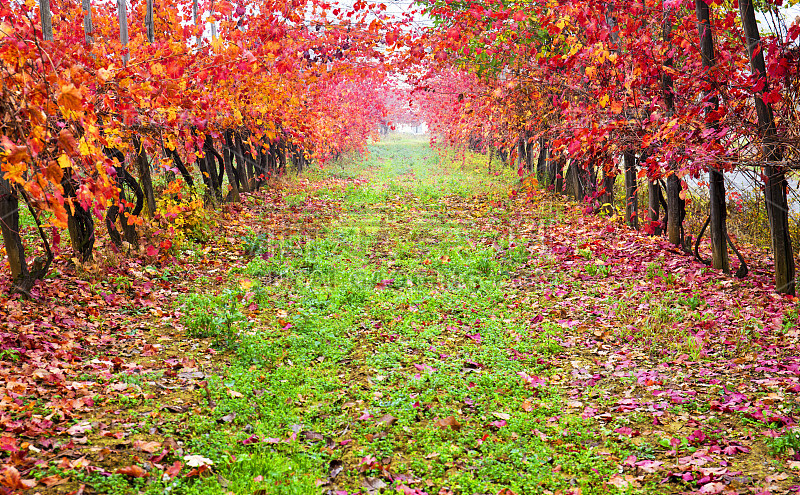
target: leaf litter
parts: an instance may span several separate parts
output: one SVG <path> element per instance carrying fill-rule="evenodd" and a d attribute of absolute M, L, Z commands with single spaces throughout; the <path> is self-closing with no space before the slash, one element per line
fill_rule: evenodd
<path fill-rule="evenodd" d="M 379 493 L 391 486 L 403 493 L 470 493 L 469 482 L 495 493 L 522 493 L 532 485 L 542 493 L 603 493 L 612 490 L 652 493 L 790 493 L 799 487 L 800 443 L 782 442 L 794 432 L 800 383 L 796 299 L 772 293 L 769 262 L 762 252 L 748 251 L 754 274 L 741 281 L 710 271 L 658 239 L 626 229 L 618 219 L 584 215 L 580 209 L 534 189 L 518 194 L 443 195 L 426 201 L 411 192 L 384 193 L 367 206 L 342 204 L 350 193 L 377 186 L 362 180 L 323 179 L 291 185 L 306 197 L 303 209 L 287 205 L 281 189 L 254 194 L 246 208 L 230 208 L 216 225 L 214 239 L 190 256 L 113 258 L 95 267 L 70 267 L 65 259 L 56 264 L 60 276 L 38 286 L 35 301 L 3 298 L 0 337 L 2 486 L 11 491 L 30 489 L 32 493 L 98 493 L 77 474 L 152 479 L 153 471 L 163 478 L 218 482 L 207 473 L 225 473 L 222 463 L 186 448 L 194 433 L 185 426 L 188 416 L 208 416 L 220 428 L 232 428 L 239 454 L 268 446 L 279 454 L 286 448 L 323 454 L 317 485 L 329 493 Z M 323 238 L 333 226 L 347 224 L 356 215 L 360 224 L 376 224 L 363 260 L 382 275 L 372 287 L 385 298 L 420 289 L 446 295 L 453 289 L 441 275 L 460 260 L 436 250 L 454 228 L 463 233 L 467 251 L 492 253 L 487 266 L 501 266 L 502 307 L 480 309 L 482 303 L 425 310 L 426 302 L 410 300 L 383 314 L 362 310 L 350 350 L 339 362 L 297 366 L 284 357 L 256 375 L 309 366 L 336 366 L 344 388 L 329 397 L 333 408 L 309 404 L 295 396 L 291 404 L 301 422 L 283 424 L 284 432 L 253 432 L 253 417 L 220 409 L 220 404 L 271 396 L 273 389 L 241 389 L 234 383 L 212 390 L 209 382 L 225 376 L 233 356 L 203 339 L 186 337 L 178 297 L 189 292 L 213 292 L 227 282 L 229 269 L 249 263 L 240 240 L 254 231 Z M 282 334 L 291 336 L 295 290 L 286 286 L 272 308 L 253 307 L 247 319 L 263 326 L 266 312 Z M 524 459 L 507 448 L 523 441 L 537 449 Z M 322 430 L 315 413 L 334 418 L 335 430 Z M 396 360 L 377 370 L 377 354 Z M 176 267 L 183 275 L 165 278 L 165 267 Z M 477 277 L 469 283 L 487 284 L 488 277 Z M 479 483 L 471 472 L 489 477 Z M 60 474 L 46 474 L 56 464 Z"/>

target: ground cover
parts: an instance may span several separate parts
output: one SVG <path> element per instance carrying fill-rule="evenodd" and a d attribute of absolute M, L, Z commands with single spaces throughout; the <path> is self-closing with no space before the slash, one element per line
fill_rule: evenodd
<path fill-rule="evenodd" d="M 81 267 L 82 273 L 45 283 L 38 296 L 58 304 L 6 300 L 3 352 L 3 484 L 13 491 L 30 485 L 30 493 L 237 493 L 518 493 L 787 493 L 798 484 L 800 437 L 794 429 L 799 391 L 795 300 L 771 293 L 768 266 L 754 262 L 752 277 L 741 281 L 710 271 L 661 241 L 629 230 L 617 219 L 589 215 L 473 155 L 436 154 L 424 140 L 391 138 L 373 146 L 367 159 L 354 159 L 247 198 L 243 205 L 214 218 L 205 244 L 187 242 L 172 254 L 112 259 L 109 265 Z"/>

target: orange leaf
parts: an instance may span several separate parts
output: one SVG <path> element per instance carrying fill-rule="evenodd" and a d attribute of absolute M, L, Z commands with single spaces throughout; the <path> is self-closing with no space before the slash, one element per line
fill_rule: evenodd
<path fill-rule="evenodd" d="M 66 483 L 70 480 L 67 478 L 62 478 L 57 475 L 53 475 L 46 477 L 39 480 L 40 482 L 49 488 L 55 486 L 61 485 Z"/>
<path fill-rule="evenodd" d="M 52 223 L 57 227 L 62 228 L 66 228 L 68 225 L 68 217 L 66 209 L 63 203 L 53 200 L 49 198 L 48 203 L 54 216 Z"/>
<path fill-rule="evenodd" d="M 132 465 L 127 467 L 121 468 L 116 471 L 116 473 L 125 475 L 136 478 L 147 477 L 148 473 L 141 467 L 136 465 Z"/>
<path fill-rule="evenodd" d="M 27 489 L 31 488 L 38 483 L 34 480 L 22 480 L 19 472 L 14 466 L 7 466 L 0 475 L 0 485 L 2 485 L 12 489 L 12 490 Z"/>
<path fill-rule="evenodd" d="M 226 16 L 230 16 L 233 11 L 233 8 L 230 2 L 225 1 L 221 1 L 223 2 L 220 2 L 215 6 L 217 10 L 221 13 Z"/>
<path fill-rule="evenodd" d="M 29 160 L 30 156 L 28 155 L 27 148 L 23 146 L 18 146 L 6 136 L 2 136 L 2 145 L 4 149 L 5 160 L 11 164 L 15 164 Z"/>
<path fill-rule="evenodd" d="M 198 467 L 194 469 L 193 469 L 186 474 L 185 477 L 189 478 L 195 476 L 202 477 L 203 473 L 210 469 L 210 466 L 206 465 L 202 465 Z"/>
<path fill-rule="evenodd" d="M 161 448 L 161 443 L 154 441 L 144 441 L 138 440 L 133 442 L 133 446 L 135 449 L 150 453 L 154 453 Z"/>
<path fill-rule="evenodd" d="M 70 130 L 66 129 L 63 129 L 59 132 L 58 141 L 62 149 L 69 155 L 73 156 L 77 154 L 79 147 L 77 142 L 74 136 Z"/>
<path fill-rule="evenodd" d="M 44 176 L 51 182 L 55 184 L 60 184 L 63 177 L 63 169 L 62 171 L 64 161 L 61 157 L 65 157 L 67 163 L 69 163 L 69 159 L 65 155 L 61 155 L 58 160 L 59 161 L 51 160 L 49 161 L 46 168 L 44 172 Z"/>
<path fill-rule="evenodd" d="M 58 99 L 59 105 L 66 109 L 76 111 L 83 109 L 82 95 L 79 89 L 72 84 L 62 86 L 61 90 L 61 94 Z"/>

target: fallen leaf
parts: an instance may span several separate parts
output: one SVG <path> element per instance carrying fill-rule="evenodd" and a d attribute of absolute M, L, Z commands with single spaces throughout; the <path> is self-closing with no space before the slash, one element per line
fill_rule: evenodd
<path fill-rule="evenodd" d="M 183 465 L 180 461 L 176 461 L 165 471 L 164 475 L 167 479 L 171 479 L 176 477 L 180 472 L 183 466 Z"/>
<path fill-rule="evenodd" d="M 721 482 L 712 482 L 704 485 L 700 488 L 699 493 L 706 494 L 716 494 L 720 493 L 724 490 L 726 485 Z"/>
<path fill-rule="evenodd" d="M 362 483 L 361 487 L 366 488 L 368 494 L 373 495 L 378 494 L 382 490 L 388 486 L 384 481 L 379 478 L 375 477 L 367 477 Z"/>
<path fill-rule="evenodd" d="M 434 424 L 434 426 L 442 428 L 448 427 L 448 426 L 454 430 L 458 431 L 460 429 L 461 425 L 454 416 L 449 416 L 442 419 L 437 420 Z"/>
<path fill-rule="evenodd" d="M 342 471 L 344 467 L 343 461 L 339 460 L 331 460 L 329 467 L 329 478 L 332 480 L 336 478 Z"/>
<path fill-rule="evenodd" d="M 139 466 L 135 465 L 131 465 L 131 466 L 120 468 L 116 471 L 117 474 L 121 474 L 136 478 L 146 477 L 148 474 L 146 470 Z"/>
<path fill-rule="evenodd" d="M 150 453 L 153 453 L 161 449 L 161 442 L 151 441 L 143 441 L 137 440 L 133 442 L 133 448 L 139 450 Z"/>
<path fill-rule="evenodd" d="M 385 423 L 386 425 L 390 426 L 396 423 L 397 419 L 397 418 L 389 414 L 387 414 L 383 416 L 378 420 L 378 423 Z"/>
<path fill-rule="evenodd" d="M 221 423 L 229 423 L 233 422 L 236 417 L 236 414 L 237 413 L 233 412 L 222 417 L 216 422 Z"/>
<path fill-rule="evenodd" d="M 75 436 L 80 435 L 88 431 L 92 430 L 92 425 L 88 422 L 82 422 L 72 426 L 68 429 L 67 429 L 66 433 L 71 436 Z"/>
<path fill-rule="evenodd" d="M 67 483 L 69 480 L 69 478 L 62 478 L 57 475 L 52 475 L 40 479 L 39 482 L 43 484 L 49 488 L 55 486 L 61 485 Z"/>
<path fill-rule="evenodd" d="M 199 455 L 187 455 L 182 458 L 186 461 L 187 466 L 192 467 L 210 466 L 213 465 L 213 461 L 209 459 Z"/>
<path fill-rule="evenodd" d="M 21 479 L 21 476 L 18 470 L 12 466 L 6 466 L 0 475 L 0 485 L 16 490 L 23 489 L 23 490 L 32 488 L 37 484 L 36 480 L 28 479 Z"/>

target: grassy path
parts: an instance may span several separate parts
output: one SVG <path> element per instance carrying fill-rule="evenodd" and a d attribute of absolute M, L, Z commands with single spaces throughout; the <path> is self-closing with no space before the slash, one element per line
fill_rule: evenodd
<path fill-rule="evenodd" d="M 608 491 L 603 484 L 618 468 L 608 457 L 626 458 L 625 446 L 608 445 L 605 452 L 580 415 L 564 413 L 564 398 L 548 380 L 549 360 L 564 351 L 555 328 L 531 324 L 532 314 L 517 302 L 509 283 L 511 275 L 530 257 L 525 248 L 509 245 L 509 213 L 501 204 L 508 192 L 493 188 L 483 173 L 462 171 L 473 164 L 442 168 L 424 142 L 388 142 L 375 146 L 369 160 L 351 172 L 371 179 L 360 187 L 310 190 L 296 201 L 308 204 L 313 198 L 340 203 L 343 210 L 320 237 L 294 236 L 278 239 L 267 232 L 252 239 L 254 259 L 235 276 L 238 285 L 275 308 L 272 324 L 259 323 L 237 348 L 234 363 L 220 382 L 208 384 L 216 402 L 216 417 L 234 417 L 231 427 L 221 428 L 215 418 L 193 424 L 197 435 L 190 448 L 222 465 L 231 438 L 237 439 L 236 459 L 201 487 L 202 492 L 254 493 L 262 486 L 270 493 L 318 493 L 326 490 L 375 493 L 390 486 L 413 492 L 496 493 L 503 489 L 525 494 L 582 488 L 584 493 Z"/>
<path fill-rule="evenodd" d="M 72 461 L 57 460 L 43 475 L 71 476 L 98 493 L 252 494 L 387 493 L 421 494 L 758 493 L 782 493 L 799 481 L 794 472 L 800 437 L 792 429 L 800 384 L 796 311 L 768 290 L 768 276 L 758 274 L 743 282 L 721 279 L 655 240 L 620 227 L 619 222 L 587 216 L 540 191 L 521 189 L 512 175 L 487 174 L 487 162 L 438 157 L 423 140 L 395 139 L 373 146 L 369 159 L 313 174 L 281 191 L 248 197 L 246 209 L 228 218 L 225 241 L 196 254 L 199 279 L 172 281 L 176 310 L 162 317 L 139 364 L 114 375 L 108 389 L 139 391 L 104 403 L 103 412 L 76 424 L 95 428 L 89 438 L 90 451 L 73 451 L 101 467 L 74 475 Z M 127 463 L 146 466 L 141 472 L 116 470 Z M 168 321 L 184 333 L 173 336 Z"/>

